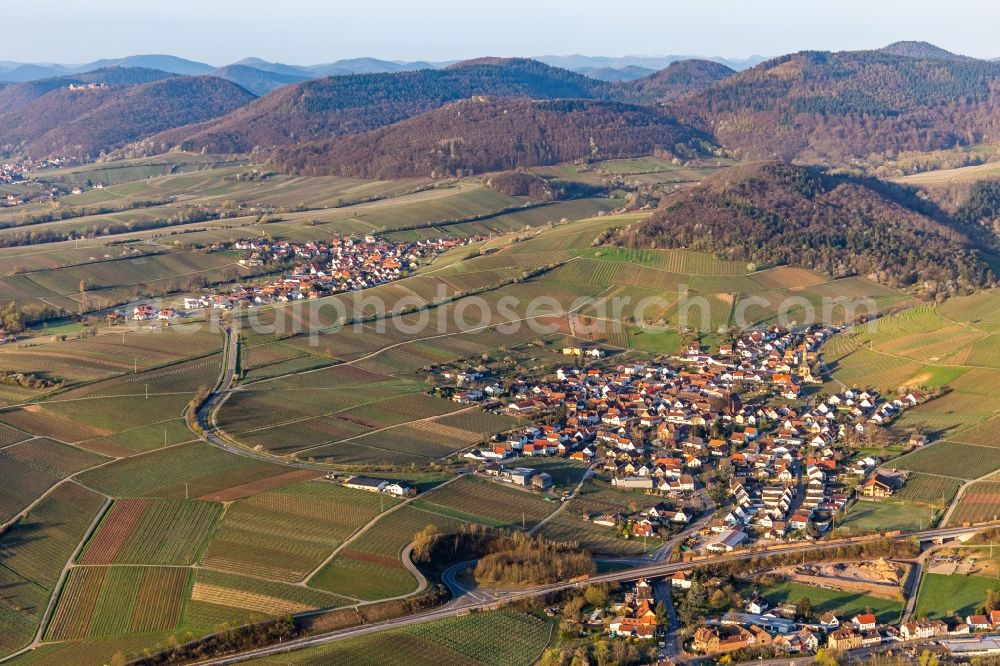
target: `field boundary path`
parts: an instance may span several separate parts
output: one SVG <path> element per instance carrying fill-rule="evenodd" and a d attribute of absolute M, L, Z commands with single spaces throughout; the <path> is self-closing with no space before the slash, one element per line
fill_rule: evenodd
<path fill-rule="evenodd" d="M 111 498 L 105 497 L 105 501 L 63 568 L 54 588 L 33 640 L 22 652 L 35 649 L 40 645 L 42 638 L 61 595 L 67 578 L 74 565 L 75 561 L 91 538 L 113 503 Z"/>
<path fill-rule="evenodd" d="M 708 557 L 696 561 L 648 564 L 625 570 L 596 575 L 584 580 L 563 582 L 520 589 L 511 592 L 501 601 L 478 602 L 459 607 L 450 604 L 427 611 L 375 623 L 297 639 L 285 643 L 200 662 L 204 666 L 222 666 L 323 645 L 353 637 L 445 619 L 467 615 L 471 612 L 491 610 L 511 601 L 538 597 L 552 592 L 585 587 L 596 584 L 660 577 L 693 568 L 728 562 L 745 561 L 772 554 L 820 551 L 871 541 L 872 536 L 858 536 L 830 542 L 807 542 L 761 550 L 738 551 L 734 553 Z M 1000 525 L 1000 520 L 967 528 L 938 528 L 886 537 L 890 540 L 899 541 L 916 537 L 922 541 L 956 537 Z M 785 658 L 776 663 L 789 663 L 789 659 Z"/>

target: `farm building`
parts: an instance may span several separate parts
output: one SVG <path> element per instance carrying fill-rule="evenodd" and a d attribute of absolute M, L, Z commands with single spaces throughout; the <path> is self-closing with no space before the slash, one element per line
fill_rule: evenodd
<path fill-rule="evenodd" d="M 380 479 L 376 478 L 360 476 L 356 476 L 348 479 L 343 485 L 348 488 L 373 492 L 379 492 L 399 496 L 404 496 L 415 494 L 415 490 L 404 481 Z"/>

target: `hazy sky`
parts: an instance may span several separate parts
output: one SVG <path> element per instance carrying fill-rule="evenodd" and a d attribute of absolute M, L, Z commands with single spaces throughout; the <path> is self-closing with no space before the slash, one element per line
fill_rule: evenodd
<path fill-rule="evenodd" d="M 829 50 L 872 48 L 901 39 L 929 40 L 950 50 L 980 57 L 1000 57 L 997 29 L 1000 24 L 1000 3 L 995 0 L 772 0 L 354 0 L 172 0 L 90 0 L 81 3 L 64 0 L 3 1 L 2 22 L 7 29 L 0 43 L 0 60 L 77 63 L 138 53 L 168 53 L 220 65 L 251 55 L 284 62 L 311 64 L 358 56 L 413 60 L 443 60 L 485 55 L 507 56 L 580 53 L 589 55 L 684 54 L 744 57 L 753 54 L 774 55 L 807 48 Z"/>

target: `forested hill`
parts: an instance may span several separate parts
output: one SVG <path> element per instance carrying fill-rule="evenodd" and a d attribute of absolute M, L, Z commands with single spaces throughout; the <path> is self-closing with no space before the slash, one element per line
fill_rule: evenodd
<path fill-rule="evenodd" d="M 92 71 L 78 75 L 36 80 L 28 82 L 6 84 L 0 88 L 0 117 L 51 92 L 75 85 L 83 85 L 93 83 L 119 86 L 124 85 L 138 85 L 168 78 L 175 76 L 163 71 L 141 68 L 110 67 Z"/>
<path fill-rule="evenodd" d="M 632 247 L 683 248 L 704 251 L 759 265 L 782 264 L 817 269 L 833 277 L 860 275 L 897 288 L 917 285 L 930 291 L 958 291 L 971 286 L 983 286 L 996 282 L 979 249 L 994 250 L 995 237 L 984 227 L 951 219 L 906 189 L 885 183 L 827 174 L 820 170 L 767 161 L 720 172 L 694 188 L 672 194 L 650 219 L 621 232 L 615 242 Z"/>
<path fill-rule="evenodd" d="M 973 60 L 973 58 L 966 56 L 953 53 L 928 42 L 920 41 L 899 41 L 888 45 L 878 50 L 887 54 L 914 58 L 968 61 Z"/>
<path fill-rule="evenodd" d="M 214 75 L 232 82 L 240 86 L 258 96 L 264 95 L 284 86 L 300 82 L 309 78 L 304 76 L 264 70 L 244 65 L 234 64 L 215 70 Z"/>
<path fill-rule="evenodd" d="M 83 90 L 72 90 L 66 81 L 32 100 L 22 100 L 0 115 L 0 139 L 2 152 L 21 154 L 36 158 L 49 156 L 72 157 L 84 160 L 97 158 L 100 153 L 138 140 L 151 133 L 200 121 L 227 113 L 250 102 L 255 97 L 239 86 L 217 77 L 173 77 L 136 85 L 113 85 Z M 19 85 L 0 91 L 0 97 L 6 96 Z"/>
<path fill-rule="evenodd" d="M 650 102 L 673 100 L 703 90 L 736 73 L 732 69 L 722 64 L 712 61 L 690 59 L 675 62 L 660 71 L 645 77 L 617 84 L 617 88 L 623 97 Z"/>
<path fill-rule="evenodd" d="M 272 157 L 278 169 L 312 175 L 325 174 L 365 178 L 440 177 L 561 163 L 585 158 L 606 159 L 646 155 L 659 151 L 689 155 L 707 138 L 656 109 L 619 103 L 588 100 L 559 100 L 543 101 L 479 98 L 458 102 L 375 131 L 299 146 L 290 146 L 276 150 Z"/>
<path fill-rule="evenodd" d="M 676 105 L 675 114 L 692 122 L 702 122 L 721 144 L 739 156 L 752 159 L 796 159 L 813 163 L 847 164 L 873 154 L 936 150 L 1000 137 L 1000 64 L 986 61 L 902 56 L 879 51 L 857 52 L 803 52 L 780 57 L 733 75 Z"/>
<path fill-rule="evenodd" d="M 191 149 L 207 148 L 210 152 L 237 152 L 266 147 L 326 139 L 332 136 L 365 131 L 400 121 L 451 102 L 479 95 L 499 97 L 529 97 L 539 99 L 570 98 L 603 98 L 611 95 L 609 84 L 532 60 L 518 59 L 482 59 L 454 65 L 446 69 L 332 77 L 310 81 L 280 89 L 229 115 L 198 126 L 183 128 L 154 137 L 154 142 Z"/>

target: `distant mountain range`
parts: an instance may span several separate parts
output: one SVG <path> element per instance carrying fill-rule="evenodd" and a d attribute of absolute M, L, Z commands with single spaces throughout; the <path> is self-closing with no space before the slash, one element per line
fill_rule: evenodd
<path fill-rule="evenodd" d="M 226 74 L 235 71 L 241 77 L 256 77 L 258 86 L 270 79 L 274 85 L 269 90 L 284 84 L 316 78 L 356 74 L 393 73 L 426 69 L 442 69 L 459 61 L 393 61 L 364 57 L 314 65 L 299 65 L 276 63 L 252 57 L 221 67 L 168 55 L 151 54 L 101 60 L 79 65 L 40 63 L 0 62 L 0 82 L 22 82 L 84 73 L 110 67 L 141 67 L 181 75 L 214 75 L 227 78 Z M 643 56 L 603 57 L 572 55 L 568 56 L 541 56 L 533 59 L 558 67 L 608 81 L 632 80 L 646 76 L 675 62 L 688 59 L 693 56 Z M 762 56 L 752 56 L 746 59 L 705 58 L 738 70 L 753 66 L 764 60 Z M 249 68 L 280 76 L 272 79 L 241 69 L 233 68 Z"/>
<path fill-rule="evenodd" d="M 100 61 L 107 67 L 18 83 L 0 83 L 0 153 L 17 157 L 94 159 L 99 154 L 126 148 L 129 154 L 147 154 L 176 149 L 225 153 L 256 153 L 256 159 L 273 159 L 293 170 L 377 175 L 478 172 L 493 163 L 505 168 L 561 158 L 586 159 L 608 154 L 632 154 L 638 145 L 673 152 L 661 129 L 669 119 L 684 137 L 701 137 L 739 158 L 796 160 L 813 164 L 859 166 L 870 156 L 929 151 L 998 140 L 1000 136 L 1000 63 L 957 55 L 923 42 L 899 42 L 878 50 L 834 52 L 804 51 L 775 58 L 739 72 L 715 60 L 682 59 L 651 73 L 623 58 L 609 62 L 591 58 L 562 61 L 588 69 L 589 75 L 526 58 L 482 58 L 450 64 L 404 63 L 360 59 L 307 68 L 252 59 L 217 69 L 164 55 Z M 629 107 L 591 105 L 569 112 L 503 101 L 515 99 L 540 101 L 573 100 L 655 107 L 655 123 Z M 454 107 L 458 112 L 431 113 L 453 103 L 483 98 L 512 118 L 495 117 L 486 106 Z M 485 128 L 523 135 L 522 142 L 494 141 L 483 133 Z M 607 138 L 588 155 L 576 140 L 589 133 Z M 610 117 L 612 108 L 622 109 L 622 137 L 614 139 Z M 442 157 L 430 141 L 464 148 Z M 409 142 L 425 150 L 424 157 L 406 148 Z M 353 167 L 333 151 L 352 155 Z M 544 132 L 534 135 L 532 122 Z M 150 114 L 160 104 L 163 114 Z"/>

